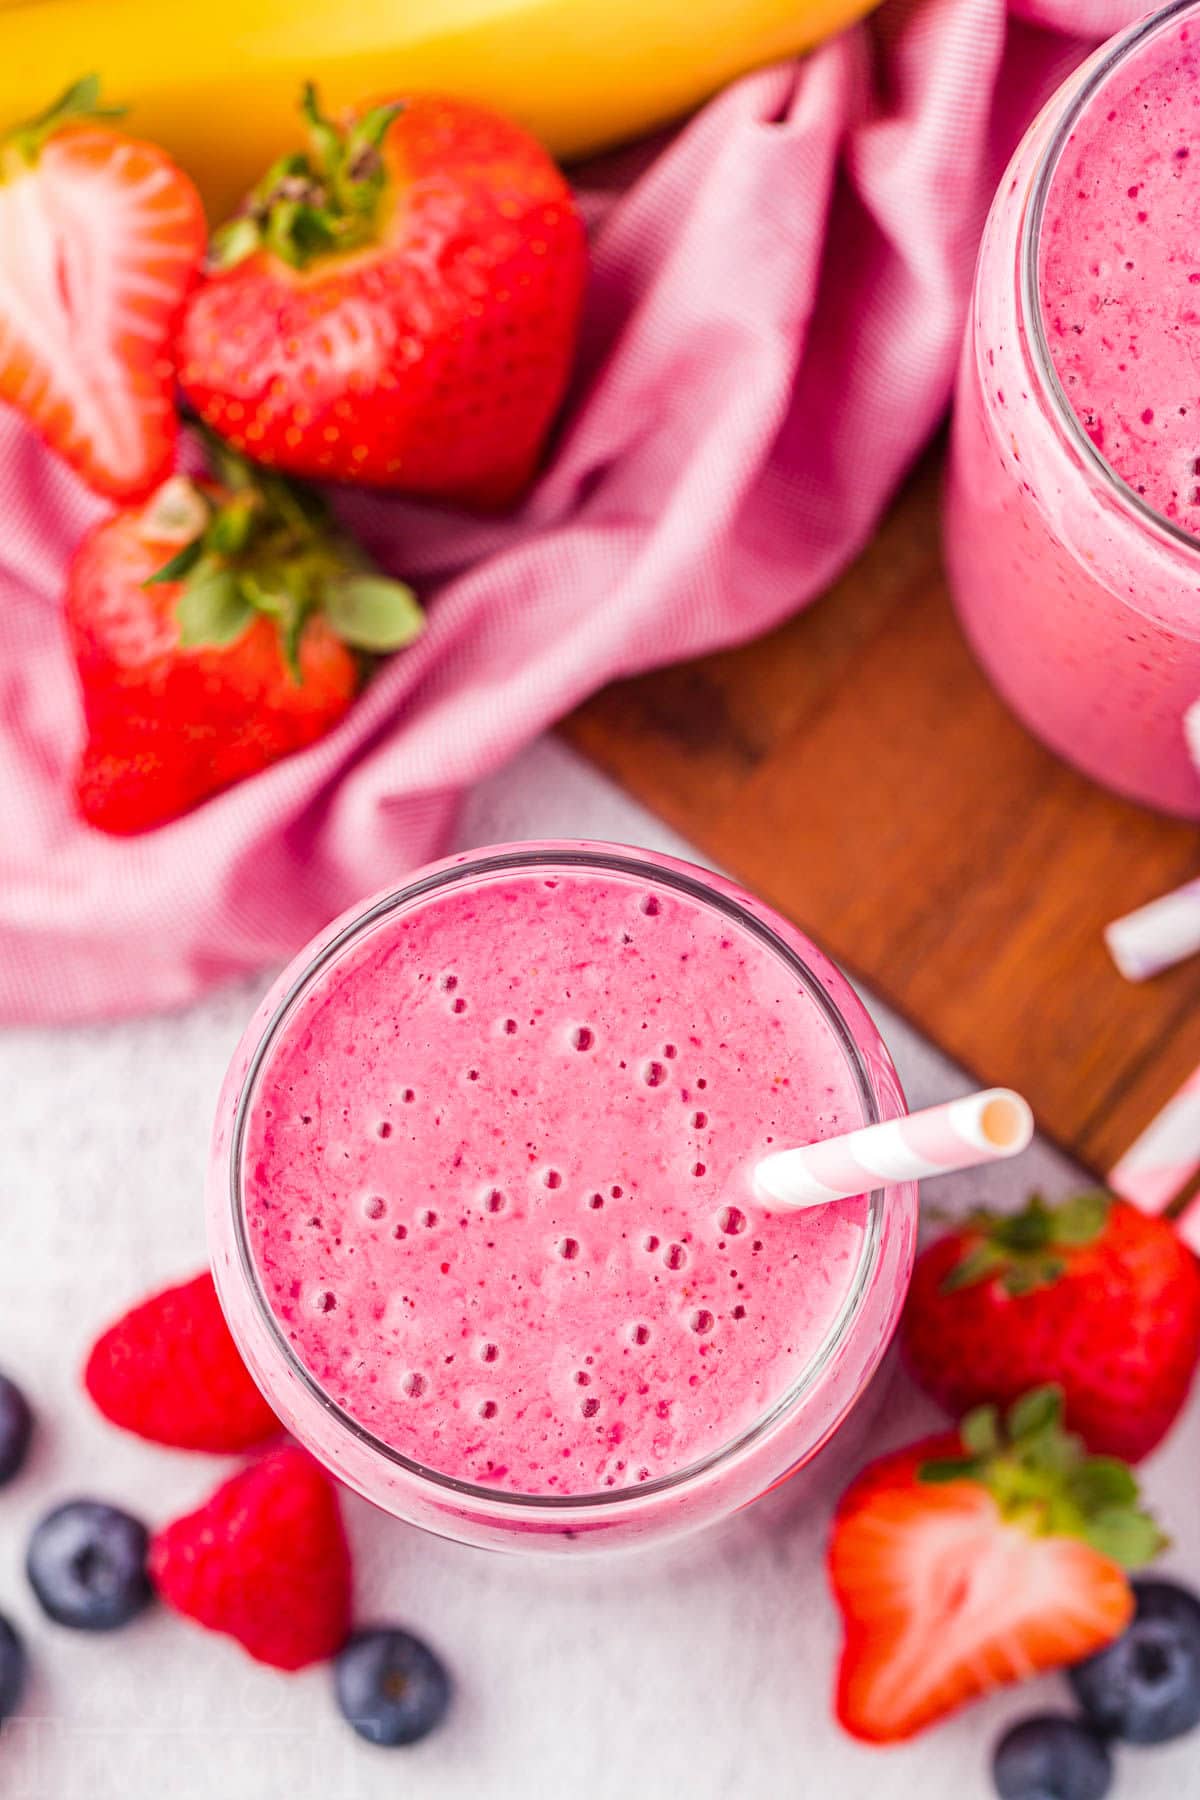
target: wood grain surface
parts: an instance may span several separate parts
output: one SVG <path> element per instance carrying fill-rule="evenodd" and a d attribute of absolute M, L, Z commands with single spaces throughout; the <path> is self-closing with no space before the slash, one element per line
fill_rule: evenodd
<path fill-rule="evenodd" d="M 1011 717 L 974 665 L 953 617 L 941 567 L 937 531 L 938 465 L 933 458 L 918 470 L 865 554 L 827 595 L 774 633 L 745 647 L 614 685 L 583 707 L 563 727 L 568 740 L 624 787 L 805 930 L 985 1083 L 1013 1084 L 1027 1094 L 1045 1130 L 1099 1173 L 1111 1166 L 1200 1059 L 1200 958 L 1148 984 L 1133 986 L 1116 974 L 1099 935 L 1105 922 L 1200 870 L 1200 833 L 1109 796 L 1040 747 Z"/>

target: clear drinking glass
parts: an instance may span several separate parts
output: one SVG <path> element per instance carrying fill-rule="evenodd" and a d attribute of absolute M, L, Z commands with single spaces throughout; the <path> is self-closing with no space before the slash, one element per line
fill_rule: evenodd
<path fill-rule="evenodd" d="M 776 1486 L 811 1458 L 840 1427 L 877 1368 L 897 1323 L 914 1253 L 917 1195 L 913 1184 L 871 1194 L 861 1253 L 838 1316 L 792 1385 L 713 1454 L 645 1484 L 571 1496 L 504 1492 L 422 1466 L 377 1437 L 337 1405 L 298 1358 L 267 1297 L 248 1234 L 244 1187 L 247 1128 L 259 1099 L 264 1063 L 294 1021 L 298 1004 L 318 985 L 336 982 L 339 962 L 370 933 L 386 933 L 431 897 L 533 871 L 551 881 L 558 872 L 583 870 L 638 882 L 651 894 L 683 896 L 719 914 L 725 931 L 745 934 L 782 961 L 797 986 L 797 1004 L 816 1008 L 826 1024 L 831 1051 L 847 1068 L 866 1124 L 905 1112 L 899 1081 L 879 1033 L 843 976 L 805 937 L 753 897 L 715 875 L 652 852 L 583 843 L 549 843 L 497 847 L 434 865 L 335 923 L 297 958 L 269 993 L 243 1038 L 226 1080 L 216 1121 L 208 1191 L 210 1239 L 215 1278 L 232 1329 L 251 1371 L 288 1428 L 340 1479 L 393 1515 L 456 1540 L 503 1550 L 574 1550 L 659 1542 L 726 1516 Z M 753 1007 L 752 993 L 730 1002 Z"/>
<path fill-rule="evenodd" d="M 1031 127 L 1004 175 L 984 231 L 960 366 L 944 512 L 944 541 L 952 590 L 969 642 L 996 687 L 1025 724 L 1057 752 L 1097 780 L 1132 798 L 1187 817 L 1200 817 L 1200 783 L 1185 746 L 1182 715 L 1200 695 L 1200 540 L 1154 510 L 1118 476 L 1086 434 L 1065 396 L 1050 355 L 1039 293 L 1041 231 L 1047 195 L 1070 135 L 1087 111 L 1105 104 L 1106 83 L 1129 59 L 1152 52 L 1159 34 L 1174 30 L 1197 4 L 1184 0 L 1111 40 L 1063 84 Z"/>

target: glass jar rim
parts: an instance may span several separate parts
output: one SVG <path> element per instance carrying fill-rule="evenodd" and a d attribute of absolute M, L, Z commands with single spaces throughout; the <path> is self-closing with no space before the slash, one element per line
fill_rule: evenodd
<path fill-rule="evenodd" d="M 680 893 L 719 912 L 781 959 L 819 1009 L 849 1067 L 863 1109 L 863 1124 L 875 1124 L 883 1116 L 869 1068 L 848 1020 L 817 974 L 766 919 L 737 899 L 735 885 L 697 866 L 622 845 L 575 841 L 552 841 L 538 844 L 489 846 L 434 865 L 400 887 L 378 896 L 333 931 L 283 991 L 260 1033 L 237 1091 L 227 1168 L 233 1235 L 240 1273 L 260 1323 L 286 1367 L 310 1397 L 351 1439 L 418 1482 L 508 1513 L 589 1511 L 618 1507 L 692 1486 L 768 1437 L 805 1400 L 853 1329 L 880 1263 L 887 1190 L 871 1191 L 858 1263 L 842 1304 L 817 1348 L 785 1392 L 737 1436 L 689 1464 L 646 1482 L 589 1494 L 527 1494 L 472 1482 L 429 1467 L 386 1443 L 329 1395 L 289 1342 L 263 1288 L 246 1226 L 242 1177 L 246 1131 L 261 1074 L 300 1002 L 340 956 L 391 916 L 463 880 L 545 868 L 613 872 Z"/>
<path fill-rule="evenodd" d="M 1152 38 L 1190 11 L 1200 12 L 1200 0 L 1172 0 L 1169 4 L 1119 32 L 1084 65 L 1086 74 L 1039 156 L 1034 169 L 1022 222 L 1018 255 L 1022 310 L 1027 323 L 1033 371 L 1049 399 L 1057 420 L 1086 464 L 1097 474 L 1118 503 L 1142 525 L 1164 536 L 1192 554 L 1200 553 L 1200 536 L 1164 516 L 1129 485 L 1088 436 L 1063 387 L 1050 350 L 1041 300 L 1039 266 L 1043 218 L 1048 198 L 1064 150 L 1083 113 L 1112 75 Z"/>

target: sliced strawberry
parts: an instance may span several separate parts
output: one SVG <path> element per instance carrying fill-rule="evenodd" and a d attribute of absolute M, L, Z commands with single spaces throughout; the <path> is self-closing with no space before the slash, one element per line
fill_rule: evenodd
<path fill-rule="evenodd" d="M 1139 1566 L 1162 1546 L 1156 1526 L 1137 1506 L 1137 1486 L 1122 1463 L 1086 1456 L 1079 1442 L 1060 1431 L 1061 1399 L 1052 1388 L 1029 1394 L 1010 1411 L 1004 1431 L 993 1408 L 985 1408 L 965 1420 L 960 1434 L 925 1441 L 875 1463 L 846 1491 L 835 1518 L 828 1556 L 829 1577 L 846 1626 L 835 1701 L 839 1720 L 852 1735 L 875 1743 L 903 1739 L 988 1690 L 1085 1657 L 1115 1639 L 1133 1614 L 1133 1598 L 1125 1568 Z"/>
<path fill-rule="evenodd" d="M 95 120 L 97 82 L 92 78 L 76 85 L 45 117 L 11 134 L 0 147 L 0 397 L 25 414 L 48 442 L 98 492 L 119 500 L 143 497 L 169 472 L 176 441 L 173 342 L 186 296 L 203 256 L 206 223 L 194 185 L 162 151 Z"/>

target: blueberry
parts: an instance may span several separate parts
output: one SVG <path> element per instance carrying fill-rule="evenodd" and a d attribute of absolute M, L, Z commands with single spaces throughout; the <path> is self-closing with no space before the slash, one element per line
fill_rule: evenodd
<path fill-rule="evenodd" d="M 1175 1738 L 1200 1723 L 1200 1600 L 1190 1591 L 1164 1580 L 1134 1581 L 1136 1611 L 1132 1623 L 1112 1645 L 1067 1671 L 1075 1694 L 1092 1724 L 1103 1733 L 1137 1744 L 1156 1744 Z"/>
<path fill-rule="evenodd" d="M 24 1683 L 26 1671 L 26 1657 L 22 1641 L 8 1619 L 0 1614 L 0 1726 L 15 1712 Z"/>
<path fill-rule="evenodd" d="M 35 1529 L 27 1550 L 26 1571 L 33 1590 L 47 1615 L 60 1624 L 85 1631 L 107 1631 L 124 1625 L 150 1602 L 152 1591 L 146 1567 L 148 1533 L 138 1520 L 112 1506 L 94 1500 L 78 1500 L 61 1505 L 44 1517 Z"/>
<path fill-rule="evenodd" d="M 390 1747 L 411 1744 L 426 1736 L 440 1723 L 450 1700 L 450 1682 L 442 1663 L 423 1642 L 400 1628 L 363 1629 L 352 1636 L 335 1661 L 335 1685 L 339 1708 L 358 1734 L 373 1744 Z"/>
<path fill-rule="evenodd" d="M 23 1393 L 7 1376 L 0 1374 L 0 1486 L 4 1485 L 18 1473 L 24 1461 L 32 1434 L 33 1420 L 29 1405 Z"/>
<path fill-rule="evenodd" d="M 1086 1723 L 1060 1715 L 1047 1714 L 1031 1717 L 1011 1727 L 999 1741 L 993 1756 L 993 1780 L 1001 1800 L 1101 1800 L 1108 1794 L 1114 1774 L 1107 1746 Z"/>

